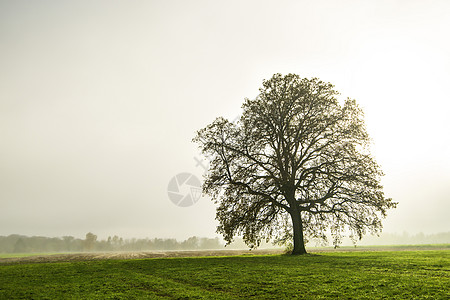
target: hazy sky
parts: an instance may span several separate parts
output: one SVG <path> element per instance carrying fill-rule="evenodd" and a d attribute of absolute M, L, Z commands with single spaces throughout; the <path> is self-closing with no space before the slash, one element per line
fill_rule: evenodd
<path fill-rule="evenodd" d="M 170 180 L 179 173 L 188 172 L 201 178 L 203 171 L 193 158 L 199 158 L 197 147 L 191 141 L 196 131 L 220 116 L 232 119 L 239 115 L 244 98 L 256 97 L 263 79 L 268 79 L 275 73 L 296 73 L 303 77 L 316 77 L 334 84 L 343 97 L 354 98 L 364 109 L 369 132 L 374 141 L 373 153 L 387 175 L 383 179 L 386 194 L 399 202 L 398 208 L 390 212 L 384 223 L 385 232 L 436 233 L 450 230 L 450 129 L 448 116 L 450 112 L 450 1 L 124 1 L 36 1 L 0 0 L 0 235 L 18 234 L 55 236 L 70 235 L 82 237 L 90 230 L 102 238 L 116 234 L 126 237 L 171 237 L 183 239 L 193 235 L 215 237 L 215 206 L 208 198 L 202 198 L 192 207 L 178 207 L 170 201 L 167 191 Z"/>

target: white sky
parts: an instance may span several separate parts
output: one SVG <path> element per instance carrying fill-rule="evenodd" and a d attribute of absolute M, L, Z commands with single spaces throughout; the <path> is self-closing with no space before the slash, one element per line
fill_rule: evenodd
<path fill-rule="evenodd" d="M 167 187 L 171 178 L 181 172 L 189 172 L 201 177 L 202 171 L 193 158 L 200 156 L 191 141 L 196 131 L 221 116 L 233 119 L 239 114 L 243 99 L 256 97 L 263 79 L 268 79 L 275 73 L 296 73 L 303 77 L 316 77 L 334 84 L 343 97 L 355 98 L 365 111 L 368 129 L 374 141 L 373 152 L 386 174 L 383 180 L 386 194 L 399 202 L 398 209 L 391 211 L 384 223 L 386 232 L 435 233 L 450 230 L 450 144 L 448 115 L 450 111 L 450 1 L 116 1 L 0 1 L 0 235 L 18 234 L 55 236 L 70 235 L 82 237 L 90 230 L 102 238 L 116 234 L 126 237 L 172 237 L 183 239 L 193 235 L 214 237 L 216 224 L 214 204 L 205 197 L 187 209 L 175 206 L 168 198 Z"/>

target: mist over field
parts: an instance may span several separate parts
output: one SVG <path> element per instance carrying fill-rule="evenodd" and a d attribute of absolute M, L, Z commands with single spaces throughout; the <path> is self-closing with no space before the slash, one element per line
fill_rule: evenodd
<path fill-rule="evenodd" d="M 103 240 L 116 236 L 126 239 L 174 239 L 181 243 L 192 237 L 223 240 L 216 234 L 215 206 L 207 196 L 199 197 L 196 179 L 200 182 L 209 162 L 191 141 L 197 131 L 221 116 L 233 121 L 242 113 L 241 106 L 245 98 L 255 98 L 264 78 L 268 79 L 275 73 L 294 73 L 304 77 L 315 77 L 335 85 L 342 99 L 355 98 L 364 111 L 368 133 L 373 140 L 372 152 L 385 174 L 382 180 L 386 196 L 399 203 L 383 222 L 385 234 L 379 239 L 368 236 L 360 242 L 367 245 L 393 244 L 450 243 L 450 154 L 448 83 L 450 77 L 450 1 L 244 1 L 229 1 L 222 3 L 209 1 L 0 1 L 0 236 L 5 238 L 11 235 L 57 237 L 70 236 L 84 241 L 89 231 Z"/>

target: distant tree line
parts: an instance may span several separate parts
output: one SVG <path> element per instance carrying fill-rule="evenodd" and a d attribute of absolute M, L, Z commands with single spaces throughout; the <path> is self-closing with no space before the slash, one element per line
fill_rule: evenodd
<path fill-rule="evenodd" d="M 224 246 L 218 238 L 202 238 L 194 236 L 183 241 L 179 241 L 169 238 L 165 239 L 161 238 L 131 239 L 124 239 L 116 235 L 105 240 L 99 240 L 95 234 L 88 232 L 83 240 L 72 236 L 56 237 L 52 238 L 48 237 L 36 236 L 31 237 L 15 234 L 7 236 L 0 236 L 0 253 L 18 253 L 47 252 L 73 252 L 96 251 L 140 251 L 163 250 L 190 250 L 223 249 Z"/>
<path fill-rule="evenodd" d="M 380 237 L 368 235 L 363 238 L 361 242 L 357 243 L 360 245 L 406 245 L 429 244 L 450 244 L 450 232 L 446 232 L 431 234 L 417 233 L 419 234 L 410 234 L 406 232 L 401 234 L 393 233 L 381 233 Z"/>
<path fill-rule="evenodd" d="M 83 240 L 72 236 L 56 237 L 52 238 L 48 237 L 36 236 L 31 237 L 15 234 L 7 236 L 0 236 L 0 253 L 26 253 L 39 252 L 43 253 L 52 252 L 74 252 L 97 251 L 141 251 L 164 250 L 193 250 L 224 249 L 224 245 L 219 238 L 202 238 L 194 236 L 183 241 L 179 241 L 169 238 L 124 239 L 116 235 L 100 241 L 95 234 L 88 232 Z M 357 245 L 404 245 L 427 244 L 450 244 L 450 232 L 446 232 L 426 235 L 422 233 L 412 235 L 405 232 L 401 234 L 383 233 L 380 237 L 372 236 L 367 236 Z M 226 249 L 249 249 L 241 238 L 236 238 L 234 242 L 226 247 Z M 261 248 L 267 247 L 272 248 L 272 244 L 262 243 Z M 309 246 L 315 246 L 312 242 Z"/>

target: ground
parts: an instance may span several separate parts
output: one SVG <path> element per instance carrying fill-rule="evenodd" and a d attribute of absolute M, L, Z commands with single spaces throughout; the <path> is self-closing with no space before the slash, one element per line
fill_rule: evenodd
<path fill-rule="evenodd" d="M 251 251 L 245 250 L 202 250 L 180 251 L 133 251 L 111 252 L 95 252 L 48 254 L 0 254 L 0 264 L 28 263 L 51 262 L 91 261 L 96 260 L 115 259 L 113 260 L 130 259 L 163 258 L 176 257 L 193 257 L 222 256 L 245 255 L 255 255 L 278 254 L 286 253 L 281 249 L 259 249 Z M 334 252 L 365 251 L 394 251 L 417 250 L 450 250 L 450 244 L 445 245 L 425 245 L 377 246 L 369 247 L 365 246 L 359 247 L 344 247 L 335 249 L 330 247 L 318 248 L 311 248 L 308 253 Z"/>
<path fill-rule="evenodd" d="M 296 256 L 279 254 L 281 250 L 261 250 L 249 252 L 236 250 L 218 251 L 183 251 L 61 254 L 25 256 L 21 255 L 0 255 L 0 299 L 281 299 L 428 299 L 450 299 L 450 257 L 449 244 L 440 246 L 421 246 L 419 251 L 411 247 L 393 247 L 395 251 L 380 251 L 388 249 L 382 247 L 326 249 L 306 255 Z"/>

